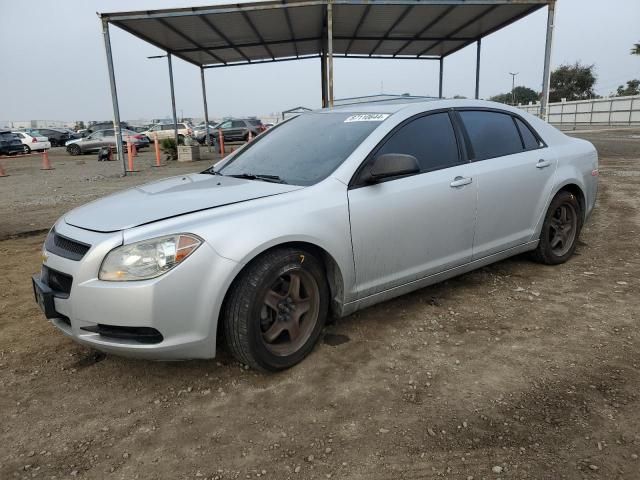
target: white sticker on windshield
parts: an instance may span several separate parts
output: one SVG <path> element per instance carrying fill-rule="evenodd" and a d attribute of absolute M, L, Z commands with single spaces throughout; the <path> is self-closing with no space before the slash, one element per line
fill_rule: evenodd
<path fill-rule="evenodd" d="M 344 123 L 357 122 L 365 122 L 369 121 L 380 122 L 384 120 L 389 117 L 389 114 L 382 114 L 374 113 L 372 114 L 361 114 L 353 115 L 344 120 Z"/>

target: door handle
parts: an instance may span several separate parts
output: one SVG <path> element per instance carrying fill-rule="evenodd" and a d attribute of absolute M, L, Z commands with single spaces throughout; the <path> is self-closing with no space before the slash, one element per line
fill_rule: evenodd
<path fill-rule="evenodd" d="M 541 159 L 537 162 L 536 167 L 537 168 L 541 169 L 544 168 L 551 166 L 551 162 L 547 160 Z"/>
<path fill-rule="evenodd" d="M 470 177 L 466 177 L 458 176 L 454 178 L 454 180 L 450 183 L 450 187 L 454 188 L 461 187 L 468 184 L 472 183 L 472 178 Z"/>

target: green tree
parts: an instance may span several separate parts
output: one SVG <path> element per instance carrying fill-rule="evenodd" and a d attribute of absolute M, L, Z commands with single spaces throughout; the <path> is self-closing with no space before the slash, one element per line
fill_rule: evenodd
<path fill-rule="evenodd" d="M 616 96 L 623 96 L 640 95 L 640 79 L 633 79 L 626 82 L 627 85 L 626 88 L 622 85 L 618 86 Z"/>
<path fill-rule="evenodd" d="M 634 55 L 640 55 L 640 43 L 635 43 L 633 48 L 631 50 L 631 54 Z"/>
<path fill-rule="evenodd" d="M 523 86 L 518 86 L 514 88 L 513 92 L 502 93 L 494 96 L 489 99 L 492 101 L 508 104 L 512 104 L 515 97 L 515 102 L 516 106 L 518 103 L 527 104 L 530 102 L 536 102 L 539 98 L 539 93 L 530 88 Z"/>
<path fill-rule="evenodd" d="M 550 86 L 550 102 L 559 102 L 564 98 L 568 101 L 588 99 L 595 96 L 593 88 L 596 82 L 595 65 L 583 65 L 577 62 L 572 65 L 562 65 L 551 73 Z"/>

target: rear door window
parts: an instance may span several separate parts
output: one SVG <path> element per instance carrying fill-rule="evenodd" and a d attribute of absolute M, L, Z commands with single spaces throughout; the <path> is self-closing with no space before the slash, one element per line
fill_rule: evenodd
<path fill-rule="evenodd" d="M 422 172 L 426 172 L 451 167 L 461 163 L 455 133 L 448 113 L 444 112 L 423 116 L 411 121 L 398 129 L 382 146 L 376 153 L 376 157 L 385 154 L 393 153 L 400 154 L 408 154 L 417 158 Z"/>
<path fill-rule="evenodd" d="M 516 117 L 515 121 L 521 134 L 525 150 L 531 150 L 536 149 L 541 147 L 540 143 L 538 139 L 527 125 L 523 121 Z"/>
<path fill-rule="evenodd" d="M 518 131 L 511 115 L 493 111 L 461 111 L 459 112 L 469 137 L 473 150 L 474 156 L 474 160 L 481 160 L 513 154 L 523 151 L 523 145 Z"/>
<path fill-rule="evenodd" d="M 231 128 L 244 128 L 245 126 L 245 122 L 243 121 L 232 121 Z"/>

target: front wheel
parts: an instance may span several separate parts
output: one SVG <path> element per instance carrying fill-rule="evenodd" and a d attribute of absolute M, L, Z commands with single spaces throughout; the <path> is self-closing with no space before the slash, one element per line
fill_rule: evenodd
<path fill-rule="evenodd" d="M 582 215 L 580 205 L 575 195 L 567 191 L 561 191 L 553 198 L 545 217 L 540 236 L 539 245 L 533 253 L 535 261 L 549 265 L 554 265 L 566 262 L 574 253 L 577 241 L 582 225 Z"/>
<path fill-rule="evenodd" d="M 231 289 L 223 310 L 223 328 L 227 346 L 237 360 L 254 368 L 265 371 L 274 371 L 286 369 L 298 363 L 310 353 L 318 339 L 328 314 L 329 291 L 322 263 L 309 252 L 292 248 L 283 248 L 268 252 L 252 262 L 235 282 Z"/>
<path fill-rule="evenodd" d="M 81 150 L 79 146 L 75 144 L 72 144 L 68 146 L 67 149 L 70 155 L 75 156 L 80 154 L 81 152 Z"/>
<path fill-rule="evenodd" d="M 23 153 L 26 154 L 30 154 L 31 152 L 31 148 L 27 145 L 23 144 Z"/>

